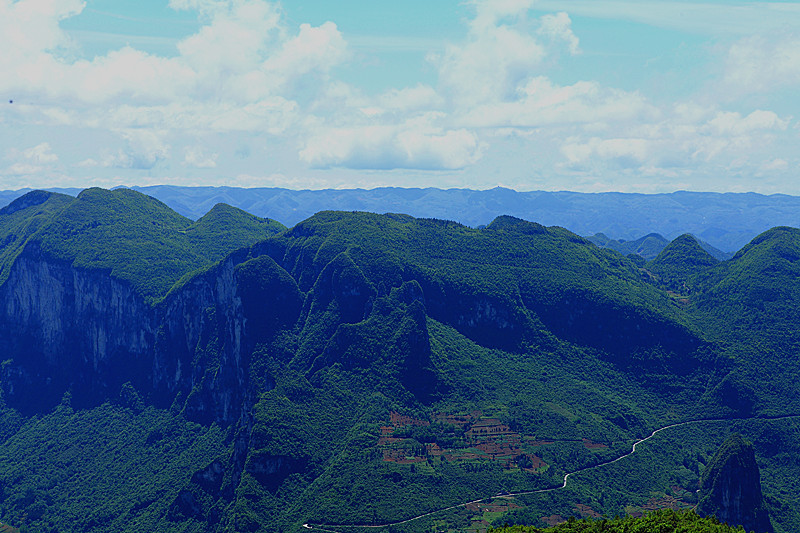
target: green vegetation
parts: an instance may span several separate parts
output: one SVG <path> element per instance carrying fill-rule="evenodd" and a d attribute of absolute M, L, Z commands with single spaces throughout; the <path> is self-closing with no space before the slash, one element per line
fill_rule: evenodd
<path fill-rule="evenodd" d="M 591 242 L 602 248 L 608 248 L 616 251 L 623 255 L 634 254 L 648 260 L 654 259 L 670 242 L 659 234 L 652 233 L 635 240 L 621 240 L 611 239 L 601 232 L 586 238 Z"/>
<path fill-rule="evenodd" d="M 700 483 L 700 500 L 697 506 L 698 512 L 705 516 L 713 515 L 726 522 L 739 523 L 747 529 L 768 533 L 773 531 L 762 497 L 760 474 L 756 462 L 752 444 L 742 439 L 741 435 L 735 433 L 725 441 L 701 476 Z"/>
<path fill-rule="evenodd" d="M 135 289 L 150 301 L 159 300 L 183 275 L 215 262 L 234 250 L 251 244 L 286 229 L 277 222 L 252 216 L 238 209 L 219 204 L 195 223 L 179 215 L 157 200 L 128 189 L 87 189 L 74 198 L 64 195 L 35 191 L 17 200 L 0 212 L 0 237 L 4 243 L 0 251 L 0 280 L 6 280 L 13 260 L 26 249 L 31 256 L 44 255 L 82 269 L 96 269 L 109 272 L 115 278 L 130 282 Z"/>
<path fill-rule="evenodd" d="M 225 451 L 224 434 L 218 427 L 203 427 L 166 412 L 148 408 L 141 410 L 106 403 L 92 410 L 73 412 L 67 398 L 64 404 L 45 416 L 28 420 L 3 445 L 0 454 L 0 473 L 3 501 L 0 507 L 3 521 L 17 526 L 24 525 L 32 532 L 81 531 L 155 531 L 181 487 L 188 481 L 192 473 Z M 204 527 L 187 525 L 186 531 L 203 531 Z"/>
<path fill-rule="evenodd" d="M 67 207 L 73 200 L 70 196 L 40 191 L 34 191 L 16 200 L 0 211 L 0 282 L 5 282 L 8 277 L 9 271 L 29 238 L 38 231 L 40 227 L 47 224 L 52 217 Z"/>
<path fill-rule="evenodd" d="M 659 281 L 666 286 L 681 293 L 689 292 L 690 288 L 686 285 L 686 281 L 694 274 L 708 269 L 719 262 L 701 247 L 697 240 L 691 235 L 686 234 L 677 238 L 670 243 L 659 253 L 657 257 L 647 264 L 647 269 L 659 277 Z"/>
<path fill-rule="evenodd" d="M 666 507 L 683 509 L 695 506 L 702 476 L 728 434 L 737 431 L 752 441 L 763 474 L 766 505 L 779 533 L 799 530 L 800 419 L 768 420 L 764 417 L 800 413 L 795 380 L 797 373 L 800 231 L 781 227 L 764 234 L 729 261 L 714 261 L 691 236 L 679 237 L 649 263 L 599 247 L 565 230 L 502 216 L 481 230 L 446 221 L 364 213 L 322 212 L 289 230 L 220 204 L 195 223 L 136 192 L 90 190 L 75 198 L 41 195 L 0 213 L 0 230 L 14 236 L 0 253 L 4 275 L 25 261 L 54 261 L 129 283 L 143 303 L 141 316 L 127 317 L 111 296 L 63 289 L 65 296 L 94 302 L 74 323 L 35 308 L 0 316 L 1 335 L 0 520 L 35 531 L 301 531 L 304 522 L 347 533 L 366 525 L 386 525 L 386 531 L 477 530 L 505 523 L 543 528 L 561 517 L 638 514 Z M 54 353 L 32 341 L 62 322 L 71 324 Z M 36 411 L 19 403 L 26 388 L 64 401 Z M 671 428 L 638 446 L 636 455 L 605 465 L 630 451 L 633 442 L 670 423 L 727 417 Z M 694 515 L 665 512 L 652 517 L 694 532 Z M 105 318 L 123 312 L 121 332 L 109 330 Z M 632 518 L 606 524 L 636 532 Z M 0 295 L 13 301 L 15 288 L 4 283 Z M 577 471 L 564 489 L 530 493 L 560 487 L 566 473 Z"/>
<path fill-rule="evenodd" d="M 489 533 L 627 533 L 726 533 L 745 532 L 743 528 L 737 528 L 722 524 L 714 518 L 702 518 L 692 511 L 682 512 L 671 510 L 662 510 L 653 512 L 639 518 L 630 517 L 595 520 L 571 520 L 554 527 L 541 529 L 527 526 L 509 526 L 489 529 Z"/>

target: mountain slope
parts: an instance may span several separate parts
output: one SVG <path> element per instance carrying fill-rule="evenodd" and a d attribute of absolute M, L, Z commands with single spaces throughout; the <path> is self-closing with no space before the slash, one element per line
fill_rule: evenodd
<path fill-rule="evenodd" d="M 633 254 L 637 254 L 648 260 L 653 259 L 670 242 L 659 234 L 652 233 L 631 241 L 611 239 L 602 233 L 598 233 L 586 238 L 598 246 L 612 249 L 624 255 Z"/>
<path fill-rule="evenodd" d="M 627 241 L 622 239 L 612 239 L 601 233 L 586 238 L 598 246 L 612 249 L 624 255 L 635 254 L 640 256 L 647 260 L 653 260 L 670 242 L 661 235 L 654 233 L 649 234 L 634 240 Z M 726 260 L 732 257 L 734 254 L 724 252 L 714 247 L 707 243 L 695 238 L 703 249 L 718 260 Z"/>
<path fill-rule="evenodd" d="M 4 282 L 7 278 L 11 266 L 23 248 L 28 239 L 37 232 L 40 226 L 45 225 L 58 213 L 67 207 L 74 200 L 69 196 L 41 191 L 35 191 L 16 199 L 0 211 L 0 273 L 0 282 Z"/>
<path fill-rule="evenodd" d="M 128 189 L 113 190 L 87 189 L 74 198 L 35 191 L 19 199 L 0 212 L 0 228 L 5 227 L 6 239 L 16 238 L 17 247 L 23 246 L 29 255 L 42 254 L 57 261 L 64 261 L 77 268 L 108 270 L 114 278 L 130 282 L 135 290 L 150 300 L 163 296 L 181 276 L 220 259 L 232 250 L 255 242 L 285 229 L 278 223 L 258 218 L 228 206 L 217 206 L 195 223 L 179 215 L 157 200 Z M 25 217 L 27 228 L 17 228 L 14 221 L 21 216 Z M 32 216 L 28 212 L 36 206 L 43 212 Z M 7 268 L 2 271 L 3 278 L 8 276 Z M 27 230 L 34 223 L 35 231 Z"/>
<path fill-rule="evenodd" d="M 685 292 L 690 290 L 686 283 L 693 275 L 700 274 L 716 265 L 719 261 L 703 249 L 700 244 L 693 236 L 687 234 L 679 237 L 671 242 L 651 261 L 647 263 L 646 268 L 658 277 L 663 284 L 679 292 Z"/>
<path fill-rule="evenodd" d="M 487 224 L 499 215 L 510 215 L 550 226 L 561 226 L 581 235 L 593 235 L 600 232 L 618 239 L 634 240 L 651 233 L 657 233 L 671 239 L 688 232 L 726 253 L 735 252 L 760 233 L 778 225 L 800 226 L 800 198 L 786 195 L 763 195 L 752 193 L 709 193 L 682 191 L 666 194 L 587 193 L 534 191 L 519 192 L 499 187 L 491 190 L 390 188 L 339 190 L 293 190 L 273 188 L 244 189 L 232 187 L 196 187 L 153 186 L 136 189 L 159 199 L 186 216 L 196 219 L 218 202 L 234 205 L 256 215 L 273 218 L 291 226 L 323 210 L 387 212 L 402 212 L 415 216 L 454 220 L 473 227 Z"/>
<path fill-rule="evenodd" d="M 758 375 L 749 347 L 737 344 L 733 326 L 757 304 L 745 300 L 729 322 L 715 321 L 705 299 L 733 272 L 762 279 L 750 259 L 777 256 L 772 238 L 762 239 L 729 263 L 703 265 L 692 259 L 661 262 L 672 267 L 695 265 L 689 281 L 699 289 L 688 305 L 676 301 L 631 259 L 598 247 L 566 230 L 503 216 L 480 230 L 447 221 L 365 213 L 322 212 L 284 232 L 257 238 L 270 225 L 223 206 L 196 224 L 130 192 L 90 191 L 66 207 L 76 213 L 33 232 L 0 289 L 1 404 L 0 518 L 17 524 L 27 512 L 30 527 L 68 531 L 303 531 L 303 524 L 386 524 L 504 492 L 520 492 L 562 486 L 564 474 L 629 454 L 632 442 L 675 422 L 729 416 L 776 415 L 792 383 Z M 724 432 L 698 431 L 696 426 L 676 426 L 628 459 L 581 472 L 567 489 L 515 498 L 490 518 L 535 522 L 555 513 L 565 516 L 587 509 L 612 514 L 649 507 L 654 494 L 690 505 L 703 465 L 709 462 Z M 420 532 L 441 526 L 465 528 L 481 506 L 439 513 L 398 528 Z M 79 473 L 102 469 L 121 454 L 137 462 L 130 476 Z M 253 241 L 209 265 L 219 234 L 229 242 Z M 776 531 L 788 531 L 799 519 L 789 506 L 779 509 Z M 759 436 L 794 446 L 792 432 L 777 425 Z M 20 468 L 19 458 L 33 448 L 39 458 L 35 469 Z M 770 494 L 798 495 L 788 482 L 769 486 Z M 164 273 L 161 284 L 143 284 L 152 267 Z M 92 515 L 72 495 L 91 494 Z M 776 233 L 790 250 L 797 235 Z M 769 359 L 778 366 L 787 355 L 775 350 Z M 137 232 L 130 241 L 109 249 L 129 231 Z M 89 430 L 108 421 L 108 436 Z M 102 486 L 107 502 L 98 504 L 96 486 Z M 764 471 L 780 463 L 777 450 Z M 131 423 L 130 438 L 118 428 Z M 154 465 L 170 465 L 162 475 Z"/>
<path fill-rule="evenodd" d="M 784 195 L 763 195 L 752 193 L 710 193 L 682 191 L 665 194 L 588 193 L 535 191 L 521 192 L 500 188 L 490 190 L 389 188 L 340 190 L 294 190 L 273 188 L 189 187 L 160 185 L 134 188 L 158 199 L 179 213 L 194 220 L 200 218 L 220 201 L 259 216 L 271 218 L 291 226 L 323 210 L 387 212 L 402 212 L 418 217 L 448 218 L 473 227 L 487 224 L 498 216 L 506 214 L 551 226 L 558 225 L 585 236 L 600 233 L 630 242 L 650 233 L 657 233 L 671 239 L 688 232 L 727 254 L 734 253 L 761 232 L 780 225 L 800 226 L 800 198 Z M 0 191 L 0 206 L 29 191 Z M 52 191 L 76 195 L 80 190 L 54 189 Z M 707 250 L 721 260 L 726 258 Z"/>

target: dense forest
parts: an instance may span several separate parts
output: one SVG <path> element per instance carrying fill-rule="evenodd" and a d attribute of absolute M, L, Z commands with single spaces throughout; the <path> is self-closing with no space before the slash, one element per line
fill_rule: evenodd
<path fill-rule="evenodd" d="M 508 526 L 488 529 L 488 533 L 636 533 L 733 533 L 745 531 L 740 528 L 722 524 L 713 517 L 703 518 L 691 511 L 680 512 L 666 509 L 651 513 L 644 517 L 637 518 L 631 517 L 592 520 L 592 519 L 575 520 L 573 519 L 554 527 L 541 529 L 533 526 Z"/>
<path fill-rule="evenodd" d="M 357 212 L 321 212 L 291 228 L 219 203 L 197 222 L 179 215 L 160 202 L 135 191 L 88 189 L 75 198 L 36 190 L 0 209 L 0 522 L 32 532 L 203 531 L 308 531 L 305 527 L 347 533 L 377 525 L 388 531 L 479 531 L 510 523 L 541 529 L 564 522 L 557 531 L 582 531 L 570 517 L 639 516 L 656 509 L 693 509 L 704 496 L 702 478 L 724 441 L 735 432 L 752 443 L 770 521 L 778 533 L 800 529 L 800 397 L 797 393 L 800 289 L 800 230 L 781 226 L 764 232 L 728 260 L 719 261 L 689 235 L 676 238 L 650 260 L 598 246 L 566 230 L 502 215 L 480 230 L 449 221 Z M 694 520 L 691 514 L 663 513 L 657 519 Z M 725 531 L 701 525 L 680 531 Z"/>

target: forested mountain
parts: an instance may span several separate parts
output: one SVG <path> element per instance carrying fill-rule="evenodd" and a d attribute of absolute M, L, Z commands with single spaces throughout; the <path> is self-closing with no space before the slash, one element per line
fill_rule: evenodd
<path fill-rule="evenodd" d="M 734 253 L 757 235 L 775 226 L 800 227 L 800 197 L 784 195 L 764 195 L 753 193 L 715 193 L 682 191 L 659 194 L 551 192 L 542 191 L 520 192 L 499 187 L 489 190 L 384 187 L 368 190 L 360 189 L 296 190 L 277 188 L 191 187 L 158 185 L 133 188 L 161 201 L 182 215 L 197 220 L 218 203 L 225 203 L 262 217 L 268 217 L 291 227 L 322 210 L 363 211 L 379 213 L 406 213 L 416 217 L 452 220 L 473 227 L 486 225 L 499 215 L 509 215 L 551 226 L 561 226 L 580 235 L 625 241 L 624 248 L 655 233 L 670 241 L 685 232 L 695 235 L 712 255 Z M 29 191 L 0 191 L 0 207 Z M 645 258 L 651 260 L 666 243 L 649 255 L 655 240 L 650 239 L 643 248 Z M 56 192 L 76 195 L 81 189 L 52 189 Z M 614 241 L 610 247 L 620 250 Z"/>
<path fill-rule="evenodd" d="M 722 523 L 713 517 L 703 518 L 691 511 L 678 512 L 673 510 L 660 510 L 652 513 L 645 517 L 629 517 L 609 519 L 594 519 L 573 520 L 551 528 L 539 528 L 531 526 L 508 526 L 490 529 L 488 533 L 623 533 L 627 532 L 658 533 L 741 533 L 742 529 Z"/>
<path fill-rule="evenodd" d="M 634 240 L 614 239 L 608 237 L 601 233 L 593 235 L 586 238 L 599 247 L 612 249 L 624 255 L 637 255 L 647 260 L 653 260 L 670 242 L 661 235 L 654 233 L 649 234 Z M 709 244 L 695 238 L 702 249 L 706 251 L 711 256 L 719 260 L 726 260 L 731 258 L 734 254 L 721 251 Z"/>
<path fill-rule="evenodd" d="M 137 191 L 89 189 L 74 197 L 33 191 L 0 211 L 0 391 L 0 520 L 33 531 L 302 531 L 310 528 L 346 532 L 384 523 L 387 531 L 476 530 L 507 522 L 544 526 L 575 516 L 639 514 L 651 509 L 695 506 L 701 476 L 727 435 L 738 432 L 751 440 L 762 474 L 765 505 L 778 533 L 800 527 L 800 463 L 798 373 L 797 285 L 800 231 L 779 227 L 760 235 L 728 261 L 715 260 L 691 236 L 679 237 L 650 262 L 599 247 L 570 231 L 502 215 L 480 230 L 449 221 L 357 212 L 323 211 L 289 228 L 221 204 L 195 222 Z"/>

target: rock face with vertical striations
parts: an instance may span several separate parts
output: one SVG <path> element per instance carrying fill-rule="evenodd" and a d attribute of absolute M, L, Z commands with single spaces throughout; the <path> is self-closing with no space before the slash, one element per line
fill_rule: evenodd
<path fill-rule="evenodd" d="M 721 521 L 734 526 L 742 526 L 748 531 L 759 533 L 772 533 L 773 529 L 762 496 L 759 468 L 756 463 L 752 444 L 743 440 L 740 435 L 734 434 L 725 441 L 703 473 L 701 480 L 701 498 L 697 510 L 702 516 L 715 515 Z"/>

